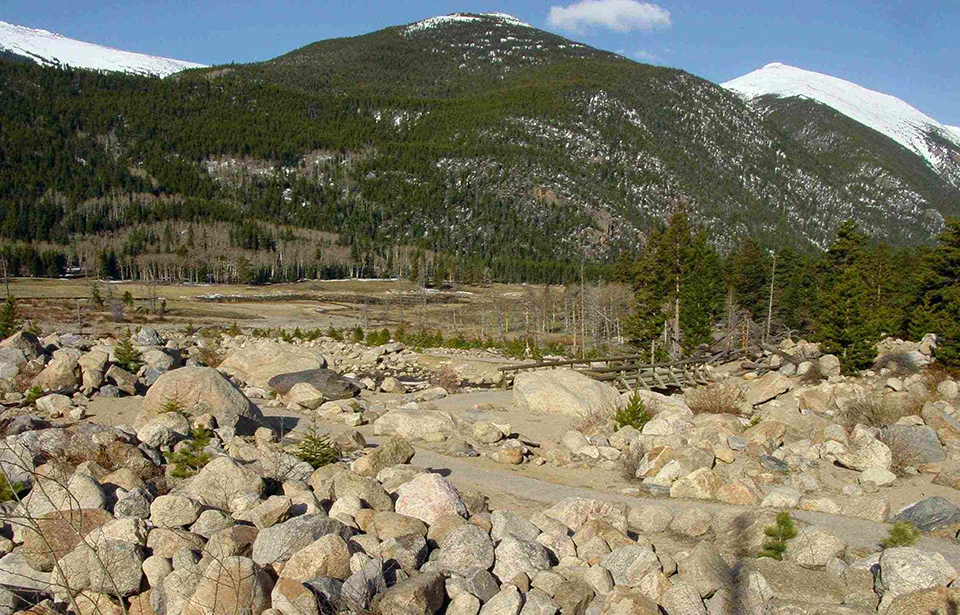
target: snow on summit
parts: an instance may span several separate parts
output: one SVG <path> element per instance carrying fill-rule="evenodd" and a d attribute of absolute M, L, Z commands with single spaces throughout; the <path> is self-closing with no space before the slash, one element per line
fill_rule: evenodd
<path fill-rule="evenodd" d="M 778 63 L 772 63 L 748 74 L 722 84 L 726 88 L 738 93 L 748 100 L 765 95 L 774 95 L 782 97 L 804 97 L 818 101 L 863 124 L 885 135 L 924 158 L 936 169 L 943 161 L 929 146 L 927 136 L 931 131 L 936 131 L 960 145 L 960 130 L 945 126 L 896 97 L 871 90 L 842 79 Z"/>
<path fill-rule="evenodd" d="M 0 50 L 6 50 L 19 55 L 27 57 L 42 65 L 62 66 L 67 65 L 77 68 L 122 72 L 144 75 L 156 75 L 162 77 L 187 69 L 205 67 L 201 64 L 125 51 L 72 39 L 44 30 L 25 27 L 0 21 Z"/>
<path fill-rule="evenodd" d="M 498 12 L 476 14 L 464 13 L 454 13 L 447 15 L 431 17 L 409 25 L 403 32 L 407 35 L 445 25 L 463 23 L 478 22 L 484 20 L 491 20 L 498 26 L 506 25 L 533 28 L 533 26 L 509 14 Z"/>

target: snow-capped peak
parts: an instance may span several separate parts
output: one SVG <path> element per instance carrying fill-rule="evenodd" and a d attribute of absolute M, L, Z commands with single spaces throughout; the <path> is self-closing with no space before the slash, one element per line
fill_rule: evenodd
<path fill-rule="evenodd" d="M 145 75 L 156 75 L 163 77 L 190 68 L 203 68 L 202 64 L 125 51 L 68 38 L 59 34 L 40 29 L 35 29 L 0 21 L 0 50 L 5 50 L 26 57 L 42 65 L 63 66 L 67 65 L 77 68 L 122 72 Z"/>
<path fill-rule="evenodd" d="M 498 12 L 481 13 L 477 14 L 456 12 L 448 15 L 431 17 L 409 25 L 404 29 L 403 34 L 408 35 L 446 25 L 476 22 L 487 20 L 499 26 L 516 26 L 533 28 L 534 26 L 506 13 Z"/>
<path fill-rule="evenodd" d="M 771 63 L 755 71 L 722 84 L 726 88 L 736 92 L 748 100 L 765 95 L 774 95 L 782 97 L 804 97 L 818 101 L 859 122 L 885 135 L 924 158 L 935 168 L 939 168 L 943 162 L 941 156 L 931 148 L 927 135 L 932 132 L 939 132 L 941 136 L 951 139 L 960 147 L 960 130 L 945 126 L 898 98 L 872 90 L 839 78 L 794 67 L 780 63 Z"/>

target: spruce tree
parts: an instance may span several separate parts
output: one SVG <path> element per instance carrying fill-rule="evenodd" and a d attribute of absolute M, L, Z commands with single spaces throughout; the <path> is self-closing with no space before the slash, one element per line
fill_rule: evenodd
<path fill-rule="evenodd" d="M 13 335 L 19 331 L 23 323 L 15 298 L 11 294 L 0 307 L 0 339 L 4 339 Z"/>

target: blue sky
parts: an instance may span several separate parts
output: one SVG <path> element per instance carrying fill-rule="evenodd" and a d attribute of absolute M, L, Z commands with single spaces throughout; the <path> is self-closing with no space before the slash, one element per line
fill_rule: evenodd
<path fill-rule="evenodd" d="M 373 2 L 366 0 L 343 1 L 249 0 L 243 2 L 175 0 L 110 1 L 16 0 L 0 8 L 0 20 L 55 31 L 70 37 L 119 48 L 211 64 L 265 60 L 320 39 L 361 34 L 385 27 L 457 11 L 504 11 L 534 25 L 599 48 L 618 52 L 638 60 L 677 67 L 719 83 L 776 61 L 848 79 L 869 88 L 895 95 L 942 122 L 960 127 L 960 8 L 955 0 L 863 0 L 856 2 L 841 0 L 662 0 L 600 0 L 508 1 L 499 0 L 447 2 L 419 0 Z"/>

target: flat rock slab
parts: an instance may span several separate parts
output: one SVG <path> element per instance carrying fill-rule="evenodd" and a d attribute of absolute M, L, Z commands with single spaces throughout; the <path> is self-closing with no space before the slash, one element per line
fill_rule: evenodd
<path fill-rule="evenodd" d="M 360 389 L 358 385 L 341 376 L 333 370 L 318 368 L 276 375 L 268 380 L 269 387 L 281 395 L 286 395 L 297 383 L 308 383 L 322 393 L 326 399 L 331 400 L 349 399 L 359 394 Z"/>

